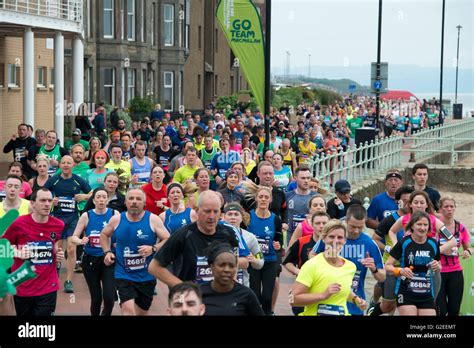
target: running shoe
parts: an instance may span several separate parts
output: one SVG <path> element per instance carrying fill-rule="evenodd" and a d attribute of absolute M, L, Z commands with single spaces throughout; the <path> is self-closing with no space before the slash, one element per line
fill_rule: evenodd
<path fill-rule="evenodd" d="M 72 282 L 73 281 L 67 280 L 64 283 L 64 289 L 65 293 L 74 293 L 74 290 Z"/>

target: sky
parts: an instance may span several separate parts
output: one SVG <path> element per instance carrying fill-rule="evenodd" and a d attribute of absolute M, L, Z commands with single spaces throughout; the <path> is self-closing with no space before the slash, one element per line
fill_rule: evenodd
<path fill-rule="evenodd" d="M 290 54 L 290 66 L 308 66 L 310 54 L 312 66 L 339 66 L 343 67 L 367 65 L 377 60 L 378 0 L 272 0 L 272 67 L 284 67 L 287 60 L 287 50 Z M 440 67 L 441 38 L 442 0 L 383 0 L 381 60 L 390 64 L 403 65 L 415 65 L 423 67 Z M 459 68 L 474 69 L 474 0 L 446 0 L 444 46 L 444 67 L 456 67 L 457 33 L 456 25 L 461 25 L 460 39 Z"/>

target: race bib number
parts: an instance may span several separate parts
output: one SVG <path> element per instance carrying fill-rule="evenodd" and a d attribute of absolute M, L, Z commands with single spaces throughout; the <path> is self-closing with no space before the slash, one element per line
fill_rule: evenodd
<path fill-rule="evenodd" d="M 244 282 L 243 277 L 244 277 L 243 270 L 241 269 L 239 269 L 237 273 L 237 281 L 238 283 L 243 285 Z"/>
<path fill-rule="evenodd" d="M 50 241 L 39 241 L 37 242 L 28 242 L 27 245 L 30 251 L 31 255 L 31 261 L 33 265 L 38 266 L 45 266 L 49 265 L 53 263 L 53 243 Z"/>
<path fill-rule="evenodd" d="M 58 210 L 64 213 L 72 213 L 76 211 L 76 203 L 73 197 L 59 197 L 58 208 Z"/>
<path fill-rule="evenodd" d="M 146 258 L 143 257 L 138 253 L 134 254 L 128 254 L 124 255 L 124 259 L 125 269 L 126 272 L 132 272 L 141 270 L 145 268 L 146 268 Z"/>
<path fill-rule="evenodd" d="M 415 274 L 413 278 L 408 281 L 408 290 L 414 294 L 417 295 L 426 295 L 431 293 L 431 277 L 427 276 L 425 275 L 427 274 Z"/>
<path fill-rule="evenodd" d="M 94 248 L 101 248 L 100 243 L 100 231 L 92 231 L 90 235 L 89 236 L 89 245 Z"/>
<path fill-rule="evenodd" d="M 303 222 L 306 218 L 306 216 L 302 214 L 297 214 L 293 216 L 292 225 L 292 230 L 294 231 L 299 223 Z"/>
<path fill-rule="evenodd" d="M 197 258 L 196 269 L 196 282 L 199 283 L 207 282 L 212 280 L 213 276 L 212 271 L 208 263 L 207 258 L 208 257 L 202 257 L 198 256 Z"/>
<path fill-rule="evenodd" d="M 332 305 L 328 304 L 319 304 L 317 310 L 317 315 L 320 316 L 344 316 L 345 314 L 345 308 L 341 306 Z"/>
<path fill-rule="evenodd" d="M 257 237 L 257 241 L 259 245 L 261 252 L 265 255 L 269 254 L 269 241 L 268 239 L 258 238 Z"/>
<path fill-rule="evenodd" d="M 352 283 L 351 288 L 354 293 L 356 293 L 359 287 L 360 279 L 360 277 L 361 271 L 356 271 L 356 272 L 352 281 Z"/>
<path fill-rule="evenodd" d="M 18 162 L 22 162 L 20 161 L 24 158 L 26 158 L 26 148 L 16 148 L 14 151 L 15 161 Z"/>

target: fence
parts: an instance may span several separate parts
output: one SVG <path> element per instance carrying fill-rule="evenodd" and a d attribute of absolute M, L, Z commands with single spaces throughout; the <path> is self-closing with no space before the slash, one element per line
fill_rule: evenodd
<path fill-rule="evenodd" d="M 82 22 L 83 0 L 0 0 L 0 10 L 5 10 L 18 12 L 47 17 L 62 19 L 78 22 Z"/>
<path fill-rule="evenodd" d="M 431 129 L 424 130 L 413 136 L 405 138 L 406 140 L 411 141 L 410 154 L 410 162 L 416 162 L 439 153 L 451 153 L 451 165 L 454 165 L 458 159 L 458 153 L 468 153 L 471 151 L 466 151 L 454 150 L 460 145 L 474 141 L 474 119 L 470 119 L 464 121 L 435 127 Z"/>
<path fill-rule="evenodd" d="M 423 130 L 409 137 L 394 136 L 365 143 L 359 146 L 349 147 L 345 152 L 329 155 L 319 154 L 309 164 L 314 176 L 324 182 L 334 182 L 340 179 L 345 179 L 353 183 L 383 174 L 389 168 L 401 166 L 406 161 L 401 157 L 404 150 L 411 152 L 410 161 L 420 161 L 436 153 L 449 152 L 453 153 L 451 163 L 454 164 L 457 159 L 457 153 L 468 152 L 454 149 L 461 144 L 474 141 L 474 119 L 451 123 Z"/>

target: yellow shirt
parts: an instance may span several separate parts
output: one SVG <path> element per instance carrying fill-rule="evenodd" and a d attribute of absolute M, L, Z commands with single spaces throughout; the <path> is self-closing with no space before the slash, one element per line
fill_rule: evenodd
<path fill-rule="evenodd" d="M 300 157 L 299 162 L 301 164 L 311 159 L 312 155 L 313 152 L 313 155 L 316 151 L 316 145 L 312 142 L 310 141 L 307 147 L 304 143 L 303 141 L 300 141 L 298 145 L 299 148 L 301 153 L 304 155 Z"/>
<path fill-rule="evenodd" d="M 305 316 L 326 315 L 349 315 L 346 302 L 351 291 L 352 280 L 356 271 L 356 264 L 344 258 L 344 265 L 340 267 L 336 267 L 329 264 L 324 257 L 324 253 L 321 253 L 309 260 L 303 265 L 300 272 L 297 277 L 296 281 L 304 285 L 309 288 L 309 293 L 321 293 L 325 292 L 329 285 L 336 283 L 341 285 L 341 291 L 320 302 L 305 307 L 304 312 L 299 315 Z"/>
<path fill-rule="evenodd" d="M 122 160 L 119 164 L 117 164 L 111 160 L 106 164 L 105 168 L 110 169 L 116 172 L 118 171 L 116 170 L 122 169 L 123 173 L 119 175 L 122 179 L 123 178 L 129 179 L 131 175 L 131 166 L 130 162 Z"/>
<path fill-rule="evenodd" d="M 21 199 L 21 203 L 19 209 L 18 208 L 19 214 L 20 216 L 29 214 L 29 201 L 25 199 Z M 4 202 L 1 202 L 0 205 L 0 217 L 3 217 L 6 213 L 3 206 Z"/>
<path fill-rule="evenodd" d="M 177 170 L 174 175 L 173 180 L 173 182 L 177 182 L 178 183 L 183 184 L 189 179 L 193 179 L 194 174 L 199 168 L 199 166 L 191 167 L 189 165 L 185 165 Z"/>

